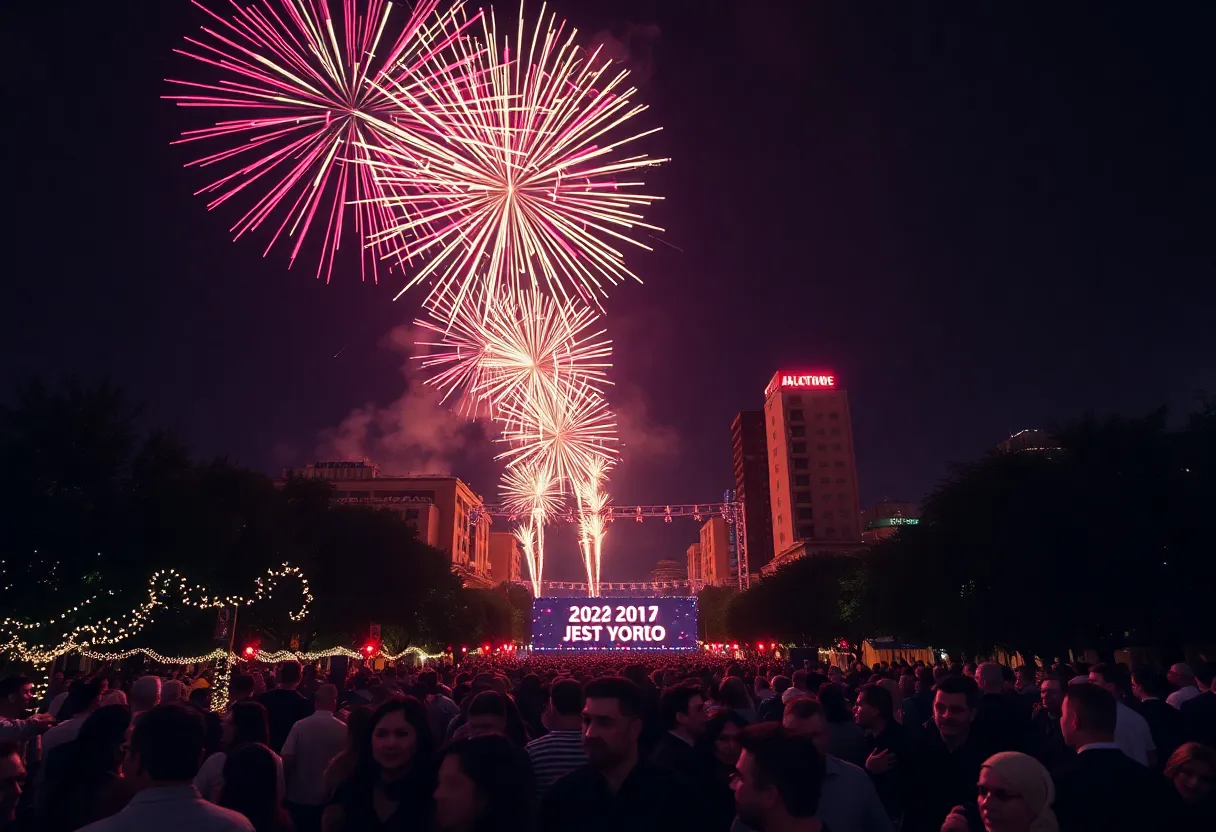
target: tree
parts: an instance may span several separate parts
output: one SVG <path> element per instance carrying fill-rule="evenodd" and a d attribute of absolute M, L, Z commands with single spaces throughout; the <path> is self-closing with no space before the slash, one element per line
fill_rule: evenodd
<path fill-rule="evenodd" d="M 800 559 L 783 567 L 772 576 L 761 579 L 747 591 L 734 597 L 727 610 L 726 621 L 732 637 L 745 641 L 778 639 L 807 645 L 826 646 L 842 638 L 856 639 L 858 625 L 846 617 L 845 612 L 853 600 L 849 594 L 848 584 L 855 579 L 861 565 L 856 558 L 845 556 L 814 556 Z"/>

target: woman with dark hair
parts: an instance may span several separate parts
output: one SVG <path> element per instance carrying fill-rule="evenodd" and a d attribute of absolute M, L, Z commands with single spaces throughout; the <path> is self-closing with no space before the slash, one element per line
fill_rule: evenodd
<path fill-rule="evenodd" d="M 292 826 L 289 816 L 275 796 L 277 771 L 276 764 L 277 756 L 266 746 L 260 743 L 245 743 L 226 755 L 222 772 L 223 784 L 219 794 L 218 805 L 231 809 L 245 816 L 253 825 L 256 832 L 291 832 Z"/>
<path fill-rule="evenodd" d="M 748 726 L 747 721 L 733 710 L 720 710 L 711 715 L 706 724 L 706 742 L 713 755 L 715 779 L 713 788 L 709 795 L 711 812 L 718 829 L 729 829 L 736 814 L 735 800 L 730 781 L 741 752 L 738 737 L 739 733 Z"/>
<path fill-rule="evenodd" d="M 756 711 L 749 698 L 743 680 L 737 677 L 729 677 L 723 681 L 719 691 L 719 696 L 721 703 L 725 708 L 738 714 L 749 724 L 758 721 Z"/>
<path fill-rule="evenodd" d="M 435 778 L 435 748 L 425 707 L 414 697 L 388 700 L 375 710 L 361 735 L 353 772 L 336 790 L 322 817 L 322 832 L 365 832 L 429 829 Z"/>
<path fill-rule="evenodd" d="M 358 758 L 359 749 L 364 740 L 364 734 L 370 721 L 373 711 L 369 706 L 359 705 L 348 711 L 345 721 L 347 726 L 347 742 L 345 748 L 331 760 L 324 774 L 324 785 L 328 796 L 332 797 L 338 787 L 353 775 Z"/>
<path fill-rule="evenodd" d="M 38 796 L 38 822 L 36 828 L 45 832 L 70 832 L 95 821 L 111 816 L 123 808 L 134 794 L 134 788 L 121 776 L 120 768 L 123 757 L 123 747 L 130 733 L 131 717 L 129 709 L 124 704 L 100 707 L 85 720 L 76 739 L 58 748 L 48 761 L 46 783 Z"/>
<path fill-rule="evenodd" d="M 194 784 L 203 797 L 212 802 L 217 802 L 224 780 L 224 768 L 228 754 L 247 744 L 259 744 L 269 747 L 269 725 L 267 711 L 261 703 L 253 700 L 243 700 L 233 704 L 223 722 L 222 739 L 223 749 L 206 758 L 195 777 Z M 281 801 L 286 793 L 282 759 L 271 750 L 275 761 L 276 771 L 276 800 Z"/>
<path fill-rule="evenodd" d="M 506 736 L 521 749 L 528 743 L 528 734 L 518 709 L 511 698 L 494 690 L 481 692 L 471 699 L 468 710 L 465 735 L 469 737 L 495 733 Z"/>
<path fill-rule="evenodd" d="M 858 766 L 863 766 L 868 755 L 868 746 L 863 730 L 855 722 L 840 686 L 829 681 L 820 686 L 818 697 L 828 723 L 829 739 L 827 753 L 838 758 Z"/>
<path fill-rule="evenodd" d="M 527 757 L 508 739 L 498 733 L 455 740 L 441 754 L 437 786 L 434 793 L 436 827 L 443 832 L 498 832 L 502 830 L 525 832 L 533 827 L 531 798 L 533 791 Z"/>

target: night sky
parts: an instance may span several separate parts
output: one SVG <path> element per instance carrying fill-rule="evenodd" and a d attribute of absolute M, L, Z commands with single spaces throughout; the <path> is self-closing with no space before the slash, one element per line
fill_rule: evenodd
<path fill-rule="evenodd" d="M 666 229 L 652 252 L 629 251 L 628 263 L 646 282 L 613 291 L 606 321 L 617 347 L 611 403 L 620 411 L 625 458 L 609 486 L 617 504 L 718 500 L 731 479 L 729 423 L 739 409 L 760 407 L 766 380 L 781 367 L 834 370 L 851 397 L 863 506 L 885 497 L 919 501 L 953 462 L 974 458 L 1015 430 L 1052 425 L 1086 411 L 1138 415 L 1167 403 L 1179 419 L 1200 390 L 1216 390 L 1213 229 L 1216 6 L 1209 3 L 1007 3 L 563 0 L 556 9 L 635 69 L 648 111 L 638 124 L 665 128 L 645 149 L 674 161 L 648 176 L 648 191 L 666 197 L 647 217 Z M 373 286 L 347 268 L 327 286 L 307 261 L 288 271 L 286 248 L 262 258 L 265 235 L 230 242 L 236 207 L 209 213 L 193 191 L 210 181 L 170 139 L 207 119 L 161 100 L 167 76 L 189 77 L 193 66 L 170 52 L 204 20 L 185 0 L 39 0 L 7 9 L 6 320 L 0 331 L 0 386 L 30 375 L 110 375 L 149 405 L 148 423 L 176 430 L 201 456 L 220 455 L 270 473 L 319 458 L 366 453 L 392 472 L 450 470 L 491 496 L 497 479 L 491 443 L 453 418 L 403 373 L 408 332 L 421 296 L 392 301 L 400 275 Z M 604 579 L 640 579 L 659 557 L 681 557 L 695 526 L 617 523 L 606 543 Z M 549 576 L 576 578 L 572 535 L 565 554 L 551 547 Z"/>

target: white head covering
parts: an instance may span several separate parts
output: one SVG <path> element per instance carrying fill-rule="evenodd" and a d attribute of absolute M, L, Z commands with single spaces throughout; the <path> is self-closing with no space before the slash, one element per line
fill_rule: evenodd
<path fill-rule="evenodd" d="M 992 756 L 985 761 L 982 767 L 991 769 L 1009 783 L 1011 790 L 1020 795 L 1035 814 L 1027 832 L 1058 832 L 1058 824 L 1052 808 L 1055 797 L 1054 784 L 1048 771 L 1034 758 L 1019 752 L 1002 752 Z"/>

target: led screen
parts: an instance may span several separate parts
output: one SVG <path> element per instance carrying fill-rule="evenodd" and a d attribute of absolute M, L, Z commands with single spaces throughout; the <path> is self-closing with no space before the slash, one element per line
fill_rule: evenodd
<path fill-rule="evenodd" d="M 696 648 L 697 626 L 696 599 L 691 597 L 656 597 L 572 598 L 543 597 L 533 600 L 532 646 L 533 650 L 583 650 L 606 649 L 648 650 L 679 650 Z"/>

